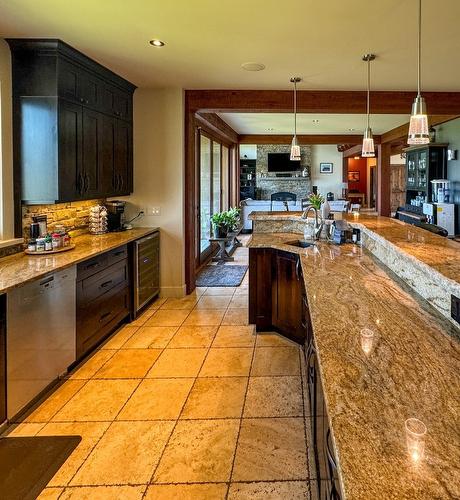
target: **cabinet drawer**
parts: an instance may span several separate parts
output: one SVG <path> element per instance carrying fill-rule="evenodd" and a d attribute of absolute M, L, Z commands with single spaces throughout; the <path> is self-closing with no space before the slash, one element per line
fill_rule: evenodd
<path fill-rule="evenodd" d="M 108 257 L 107 253 L 102 254 L 87 260 L 77 265 L 77 281 L 82 280 L 104 269 L 108 266 Z"/>
<path fill-rule="evenodd" d="M 128 258 L 127 245 L 123 245 L 100 255 L 98 255 L 77 265 L 77 281 L 80 281 L 101 271 L 115 263 Z"/>
<path fill-rule="evenodd" d="M 95 347 L 100 342 L 113 331 L 116 326 L 128 316 L 129 312 L 129 288 L 123 284 L 103 295 L 87 306 L 78 310 L 76 343 L 77 357 L 78 359 Z"/>
<path fill-rule="evenodd" d="M 128 266 L 126 260 L 114 264 L 99 272 L 79 282 L 77 293 L 78 308 L 83 307 L 87 304 L 97 299 L 101 296 L 107 293 L 114 288 L 124 283 L 126 287 L 128 284 Z"/>
<path fill-rule="evenodd" d="M 111 265 L 124 259 L 127 259 L 128 255 L 128 250 L 127 245 L 125 245 L 114 249 L 107 252 L 108 260 L 108 265 Z"/>

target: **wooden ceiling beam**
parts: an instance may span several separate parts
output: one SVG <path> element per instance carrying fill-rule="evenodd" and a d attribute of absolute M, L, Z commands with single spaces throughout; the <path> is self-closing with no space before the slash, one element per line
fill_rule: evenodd
<path fill-rule="evenodd" d="M 293 106 L 293 92 L 289 90 L 186 90 L 184 95 L 187 111 L 232 112 L 292 112 Z M 366 91 L 334 91 L 298 90 L 297 95 L 297 113 L 328 113 L 351 114 L 365 113 L 366 105 Z M 415 91 L 371 91 L 371 114 L 409 114 L 416 94 Z M 434 115 L 450 115 L 457 112 L 460 116 L 460 92 L 423 92 L 430 113 Z"/>
<path fill-rule="evenodd" d="M 407 145 L 407 139 L 409 127 L 409 123 L 407 123 L 382 134 L 381 139 L 381 143 L 398 143 L 402 141 Z M 429 122 L 430 126 L 434 126 L 450 121 L 459 117 L 459 115 L 429 115 Z"/>
<path fill-rule="evenodd" d="M 236 131 L 232 128 L 221 118 L 215 113 L 196 113 L 195 118 L 198 125 L 202 125 L 221 136 L 229 142 L 234 143 L 238 143 L 238 135 Z"/>
<path fill-rule="evenodd" d="M 350 135 L 326 134 L 311 134 L 309 135 L 297 135 L 298 143 L 304 145 L 328 145 L 351 144 L 361 144 L 364 136 L 356 134 Z M 292 140 L 292 135 L 270 134 L 239 134 L 239 144 L 290 144 Z M 379 144 L 381 139 L 379 135 L 374 135 L 374 140 L 376 144 Z"/>

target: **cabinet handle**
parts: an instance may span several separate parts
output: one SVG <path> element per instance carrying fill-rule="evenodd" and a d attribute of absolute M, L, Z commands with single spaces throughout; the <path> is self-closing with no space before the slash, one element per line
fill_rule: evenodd
<path fill-rule="evenodd" d="M 296 269 L 296 278 L 299 282 L 300 280 L 300 257 L 296 262 L 295 271 Z"/>
<path fill-rule="evenodd" d="M 82 97 L 79 99 L 81 103 L 85 103 L 85 99 Z"/>
<path fill-rule="evenodd" d="M 106 318 L 112 314 L 112 312 L 110 311 L 106 313 L 105 313 L 100 317 L 99 322 L 101 322 Z"/>
<path fill-rule="evenodd" d="M 121 251 L 117 251 L 112 254 L 115 256 L 123 255 L 126 252 L 123 250 L 119 250 Z"/>
<path fill-rule="evenodd" d="M 122 192 L 124 185 L 124 180 L 122 175 L 120 173 L 120 189 Z"/>
<path fill-rule="evenodd" d="M 104 288 L 110 285 L 113 281 L 114 280 L 109 280 L 105 282 L 100 285 L 100 288 Z"/>
<path fill-rule="evenodd" d="M 89 188 L 89 178 L 88 174 L 85 174 L 85 192 L 88 192 Z"/>
<path fill-rule="evenodd" d="M 78 190 L 80 194 L 83 194 L 84 190 L 84 181 L 83 174 L 81 173 L 79 173 L 78 182 Z"/>
<path fill-rule="evenodd" d="M 99 262 L 93 262 L 95 263 L 88 264 L 86 267 L 86 269 L 91 269 L 99 266 Z"/>

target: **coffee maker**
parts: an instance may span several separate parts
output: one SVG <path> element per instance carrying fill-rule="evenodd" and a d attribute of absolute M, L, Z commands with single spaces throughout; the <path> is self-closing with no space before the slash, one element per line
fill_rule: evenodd
<path fill-rule="evenodd" d="M 116 232 L 125 230 L 124 224 L 124 220 L 125 202 L 120 200 L 115 200 L 111 201 L 107 201 L 105 204 L 107 209 L 107 227 L 109 232 Z"/>

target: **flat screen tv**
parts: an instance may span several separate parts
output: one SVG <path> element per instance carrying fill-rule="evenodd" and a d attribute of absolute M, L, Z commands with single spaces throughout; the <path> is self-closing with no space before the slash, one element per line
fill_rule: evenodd
<path fill-rule="evenodd" d="M 290 161 L 290 153 L 268 153 L 268 172 L 290 172 L 300 170 L 300 161 Z"/>

